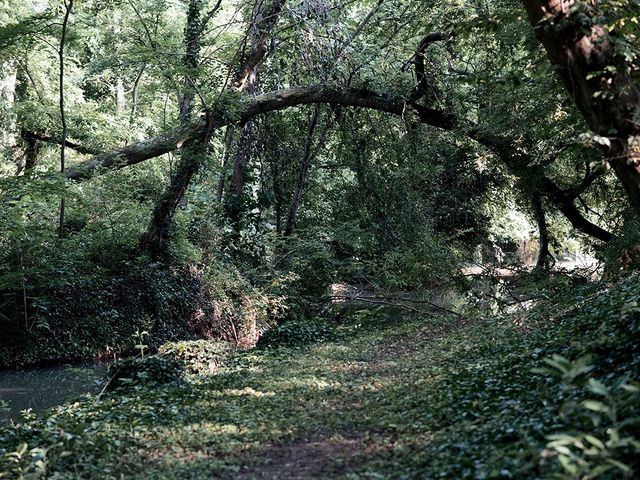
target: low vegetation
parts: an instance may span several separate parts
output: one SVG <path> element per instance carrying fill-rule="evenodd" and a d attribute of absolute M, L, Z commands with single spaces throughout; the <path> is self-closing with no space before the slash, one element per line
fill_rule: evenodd
<path fill-rule="evenodd" d="M 338 478 L 343 479 L 639 479 L 640 153 L 640 0 L 457 0 L 453 2 L 409 0 L 1 0 L 0 13 L 0 415 L 15 417 L 20 404 L 57 405 L 67 399 L 64 381 L 50 396 L 41 380 L 77 369 L 73 388 L 96 392 L 48 411 L 35 409 L 0 427 L 0 479 Z M 86 375 L 91 361 L 109 371 L 100 387 Z M 20 381 L 32 373 L 28 389 Z"/>
<path fill-rule="evenodd" d="M 184 381 L 156 382 L 152 389 L 136 382 L 126 390 L 83 398 L 38 418 L 27 414 L 24 423 L 3 429 L 0 435 L 4 478 L 21 478 L 39 474 L 48 478 L 185 478 L 208 477 L 237 478 L 491 478 L 495 479 L 578 478 L 632 478 L 639 469 L 640 357 L 636 346 L 640 328 L 640 278 L 634 276 L 619 282 L 598 282 L 579 287 L 562 285 L 546 292 L 547 299 L 526 313 L 500 317 L 407 315 L 392 309 L 356 311 L 336 324 L 321 323 L 279 331 L 277 347 L 236 352 L 213 372 L 206 371 L 212 358 L 220 356 L 216 344 L 211 345 L 212 356 L 185 353 L 195 346 L 181 344 L 165 347 L 187 361 L 190 372 Z M 155 365 L 162 356 L 144 360 L 149 382 L 155 379 Z M 205 343 L 199 343 L 195 351 L 206 351 Z M 330 329 L 335 339 L 326 338 Z"/>

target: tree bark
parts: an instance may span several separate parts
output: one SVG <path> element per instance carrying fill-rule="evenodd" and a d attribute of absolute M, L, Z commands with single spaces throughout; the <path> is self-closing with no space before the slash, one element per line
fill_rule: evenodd
<path fill-rule="evenodd" d="M 74 0 L 64 0 L 65 13 L 62 25 L 62 32 L 60 40 L 59 52 L 59 108 L 61 119 L 62 128 L 60 158 L 60 171 L 63 175 L 65 171 L 65 162 L 67 134 L 68 129 L 66 120 L 65 107 L 65 94 L 64 90 L 65 68 L 64 53 L 69 20 L 73 6 Z M 58 233 L 61 239 L 64 235 L 65 200 L 64 195 L 60 200 Z"/>
<path fill-rule="evenodd" d="M 300 161 L 297 180 L 288 213 L 284 234 L 284 236 L 289 236 L 293 234 L 294 227 L 298 209 L 300 204 L 312 155 L 312 151 L 313 139 L 317 125 L 318 119 L 320 112 L 320 106 L 316 105 L 311 116 L 306 138 L 303 154 Z"/>
<path fill-rule="evenodd" d="M 607 139 L 611 146 L 608 152 L 608 160 L 626 192 L 630 203 L 640 216 L 640 86 L 632 71 L 638 67 L 626 60 L 606 26 L 601 24 L 598 0 L 588 2 L 572 0 L 523 0 L 530 21 L 552 64 L 556 69 L 572 99 L 594 133 Z"/>
<path fill-rule="evenodd" d="M 320 106 L 318 103 L 312 114 L 302 157 L 301 157 L 296 184 L 288 212 L 286 225 L 285 227 L 284 236 L 289 236 L 293 234 L 297 217 L 298 211 L 300 207 L 308 176 L 308 174 L 311 163 L 319 151 L 324 145 L 330 125 L 331 124 L 327 123 L 321 134 L 315 149 L 313 149 L 313 139 L 320 113 Z"/>
<path fill-rule="evenodd" d="M 17 68 L 14 62 L 8 61 L 0 64 L 0 100 L 8 105 L 7 111 L 10 111 L 15 102 L 17 78 Z M 16 141 L 14 129 L 15 129 L 15 117 L 12 117 L 5 123 L 0 127 L 0 147 L 11 148 L 15 147 Z"/>
<path fill-rule="evenodd" d="M 231 154 L 231 149 L 233 145 L 233 131 L 228 125 L 225 134 L 225 147 L 221 164 L 221 171 L 216 190 L 216 200 L 219 205 L 222 201 L 223 197 L 225 188 L 225 183 L 229 162 L 229 158 Z"/>
<path fill-rule="evenodd" d="M 555 204 L 558 208 L 569 221 L 574 228 L 586 234 L 602 241 L 607 242 L 613 238 L 613 235 L 609 232 L 594 224 L 585 218 L 575 206 L 572 199 L 566 194 L 546 176 L 540 175 L 540 182 L 542 190 Z"/>
<path fill-rule="evenodd" d="M 241 56 L 240 67 L 236 74 L 233 90 L 237 92 L 245 91 L 252 96 L 258 95 L 260 91 L 258 68 L 269 52 L 269 43 L 283 7 L 286 0 L 274 0 L 269 10 L 263 12 L 262 3 L 256 3 L 251 14 L 251 21 L 245 42 L 250 41 L 249 54 Z M 231 179 L 231 185 L 225 205 L 226 215 L 233 230 L 236 234 L 240 232 L 245 200 L 245 186 L 247 178 L 247 169 L 253 155 L 258 151 L 260 130 L 259 125 L 253 117 L 243 122 L 237 144 Z"/>
<path fill-rule="evenodd" d="M 199 170 L 202 163 L 202 159 L 207 153 L 208 144 L 214 130 L 208 126 L 202 132 L 202 136 L 184 149 L 180 166 L 172 178 L 169 186 L 165 191 L 160 201 L 156 204 L 149 227 L 141 241 L 141 249 L 146 252 L 153 258 L 158 258 L 166 254 L 175 212 L 193 178 Z"/>
<path fill-rule="evenodd" d="M 33 170 L 37 164 L 40 147 L 40 143 L 37 137 L 29 132 L 22 129 L 21 136 L 23 141 L 25 145 L 23 154 L 24 158 L 24 168 L 26 175 Z"/>
<path fill-rule="evenodd" d="M 187 15 L 187 19 L 184 34 L 185 53 L 183 62 L 185 71 L 183 83 L 183 93 L 179 102 L 179 113 L 181 122 L 184 123 L 189 117 L 191 112 L 193 99 L 195 94 L 195 74 L 200 62 L 201 37 L 200 30 L 202 0 L 190 0 Z"/>
<path fill-rule="evenodd" d="M 198 171 L 203 163 L 207 153 L 207 147 L 213 130 L 210 116 L 208 112 L 205 128 L 194 141 L 189 142 L 189 146 L 182 151 L 179 165 L 168 186 L 154 209 L 152 218 L 146 233 L 141 240 L 141 248 L 155 258 L 168 253 L 168 242 L 175 212 L 191 181 Z M 213 16 L 222 2 L 220 2 L 202 19 L 202 0 L 190 0 L 187 15 L 184 37 L 185 52 L 184 63 L 185 68 L 183 93 L 179 102 L 179 114 L 181 127 L 188 123 L 192 115 L 193 100 L 197 89 L 195 82 L 200 60 L 201 38 L 207 23 Z"/>
<path fill-rule="evenodd" d="M 539 192 L 535 192 L 532 197 L 532 203 L 534 214 L 538 228 L 539 236 L 539 251 L 536 263 L 536 268 L 546 271 L 550 269 L 553 259 L 550 253 L 549 246 L 549 234 L 541 195 Z"/>
<path fill-rule="evenodd" d="M 251 51 L 248 56 L 241 61 L 241 66 L 236 74 L 233 89 L 238 92 L 244 90 L 255 72 L 256 67 L 260 64 L 269 51 L 269 45 L 273 31 L 278 21 L 286 0 L 274 0 L 269 10 L 265 12 L 255 12 L 256 18 L 252 23 L 252 39 L 252 46 Z"/>

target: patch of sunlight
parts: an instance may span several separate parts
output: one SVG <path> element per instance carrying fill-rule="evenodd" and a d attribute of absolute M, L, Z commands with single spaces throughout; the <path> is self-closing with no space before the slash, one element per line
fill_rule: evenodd
<path fill-rule="evenodd" d="M 342 387 L 342 383 L 337 381 L 330 382 L 324 379 L 313 376 L 304 378 L 292 377 L 287 379 L 283 382 L 286 386 L 291 387 L 303 387 L 308 388 L 310 387 L 319 390 L 324 390 L 338 388 Z"/>
<path fill-rule="evenodd" d="M 237 434 L 241 433 L 241 429 L 238 425 L 230 424 L 222 424 L 210 421 L 206 421 L 199 424 L 198 433 L 209 435 L 222 435 Z"/>
<path fill-rule="evenodd" d="M 267 397 L 271 397 L 275 396 L 275 392 L 271 391 L 264 392 L 262 391 L 256 390 L 250 387 L 246 387 L 242 389 L 226 389 L 223 391 L 225 395 L 234 396 L 250 396 L 258 398 Z"/>

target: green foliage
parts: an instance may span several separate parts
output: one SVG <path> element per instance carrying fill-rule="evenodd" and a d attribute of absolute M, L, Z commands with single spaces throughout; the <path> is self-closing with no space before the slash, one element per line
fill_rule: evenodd
<path fill-rule="evenodd" d="M 625 377 L 613 380 L 607 385 L 595 378 L 587 376 L 593 367 L 589 366 L 585 357 L 574 362 L 558 356 L 546 362 L 553 368 L 545 372 L 561 376 L 565 390 L 571 399 L 563 404 L 561 414 L 569 423 L 579 428 L 567 433 L 557 433 L 549 436 L 547 447 L 551 457 L 555 456 L 565 471 L 567 479 L 580 478 L 633 478 L 640 469 L 640 437 L 637 432 L 640 421 L 640 389 L 638 384 Z"/>
<path fill-rule="evenodd" d="M 446 239 L 435 236 L 426 235 L 414 244 L 409 246 L 391 251 L 384 255 L 379 261 L 374 263 L 373 270 L 374 279 L 379 286 L 396 290 L 409 289 L 426 289 L 442 287 L 452 283 L 459 269 L 460 257 L 451 243 L 447 243 Z"/>
<path fill-rule="evenodd" d="M 133 358 L 116 361 L 109 366 L 107 379 L 108 381 L 107 390 L 119 392 L 142 387 L 153 387 L 159 385 L 164 385 L 170 383 L 176 383 L 182 380 L 184 369 L 184 363 L 180 360 L 172 356 L 162 355 L 155 355 L 142 358 Z"/>
<path fill-rule="evenodd" d="M 295 347 L 304 346 L 312 343 L 333 340 L 337 338 L 336 333 L 333 327 L 318 320 L 313 321 L 307 320 L 290 320 L 281 323 L 271 328 L 262 334 L 256 346 L 259 348 Z"/>
<path fill-rule="evenodd" d="M 195 374 L 208 374 L 213 373 L 225 366 L 227 360 L 234 350 L 231 343 L 218 341 L 206 340 L 192 340 L 166 343 L 160 347 L 159 354 L 172 356 L 183 362 L 186 370 L 190 373 Z"/>
<path fill-rule="evenodd" d="M 272 284 L 287 300 L 289 307 L 288 317 L 292 318 L 313 315 L 324 298 L 328 294 L 330 286 L 336 278 L 336 261 L 327 241 L 319 239 L 311 232 L 301 232 L 300 235 L 285 238 L 276 243 L 273 265 L 274 269 L 279 272 L 283 281 L 277 281 Z"/>
<path fill-rule="evenodd" d="M 285 454 L 300 475 L 312 476 L 314 462 L 321 462 L 323 478 L 492 478 L 549 479 L 601 474 L 599 478 L 624 478 L 625 467 L 637 470 L 637 390 L 631 381 L 640 371 L 637 354 L 639 320 L 637 304 L 640 280 L 634 275 L 615 284 L 598 283 L 550 290 L 525 317 L 482 318 L 401 318 L 381 323 L 372 318 L 350 335 L 309 345 L 304 349 L 285 347 L 239 353 L 215 374 L 189 378 L 183 384 L 139 388 L 63 406 L 41 418 L 27 416 L 22 424 L 0 429 L 1 470 L 10 478 L 19 478 L 16 472 L 33 473 L 39 460 L 46 459 L 47 475 L 62 478 L 118 478 L 122 475 L 143 478 L 227 477 L 265 473 Z M 208 355 L 208 346 L 184 344 L 185 355 L 196 360 Z M 162 450 L 166 461 L 149 464 L 146 454 Z M 548 368 L 543 375 L 530 373 L 533 368 Z M 562 454 L 570 470 L 562 466 Z"/>

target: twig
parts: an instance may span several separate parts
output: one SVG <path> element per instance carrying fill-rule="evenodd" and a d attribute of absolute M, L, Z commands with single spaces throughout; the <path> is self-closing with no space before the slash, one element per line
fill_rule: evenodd
<path fill-rule="evenodd" d="M 393 300 L 403 302 L 408 302 L 422 304 L 426 304 L 435 308 L 457 316 L 461 319 L 465 317 L 459 313 L 426 300 L 417 300 L 395 297 L 376 297 L 364 295 L 351 296 L 345 295 L 331 296 L 332 299 L 360 300 L 366 302 L 371 303 L 372 300 L 385 301 Z M 407 308 L 411 307 L 393 303 L 386 303 L 390 305 L 402 306 Z M 414 310 L 422 313 L 424 312 L 414 309 Z"/>
<path fill-rule="evenodd" d="M 106 383 L 98 395 L 95 403 L 97 404 L 108 387 L 114 379 L 116 376 L 118 372 L 116 371 Z"/>

